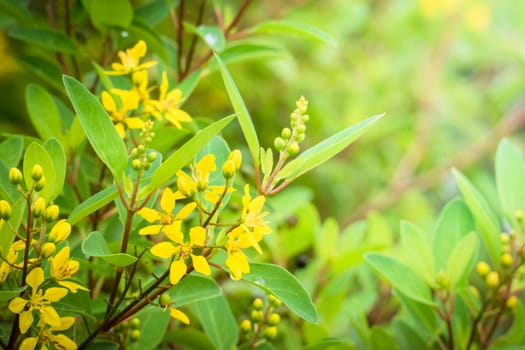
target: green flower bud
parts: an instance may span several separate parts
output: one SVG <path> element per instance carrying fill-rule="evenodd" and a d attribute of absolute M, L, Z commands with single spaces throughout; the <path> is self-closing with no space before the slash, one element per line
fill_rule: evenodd
<path fill-rule="evenodd" d="M 146 170 L 146 171 L 150 169 L 151 168 L 151 164 L 150 162 L 146 162 L 144 165 L 144 170 Z"/>
<path fill-rule="evenodd" d="M 304 123 L 305 123 L 309 121 L 310 117 L 308 114 L 304 114 L 302 117 L 303 124 Z"/>
<path fill-rule="evenodd" d="M 292 133 L 290 129 L 288 128 L 284 128 L 281 133 L 281 137 L 285 140 L 289 140 L 289 137 L 290 139 Z"/>
<path fill-rule="evenodd" d="M 295 135 L 294 140 L 295 141 L 298 143 L 299 143 L 303 142 L 305 138 L 305 134 L 303 133 Z"/>
<path fill-rule="evenodd" d="M 256 298 L 252 303 L 252 307 L 256 310 L 262 310 L 264 306 L 263 300 L 260 298 Z"/>
<path fill-rule="evenodd" d="M 37 182 L 44 176 L 43 169 L 40 164 L 35 164 L 32 168 L 31 174 L 31 178 L 36 182 Z"/>
<path fill-rule="evenodd" d="M 506 233 L 501 233 L 500 236 L 500 240 L 503 244 L 511 242 L 510 241 L 510 235 Z"/>
<path fill-rule="evenodd" d="M 44 212 L 46 208 L 46 203 L 43 197 L 38 197 L 34 202 L 33 204 L 32 213 L 34 217 L 40 217 Z"/>
<path fill-rule="evenodd" d="M 280 321 L 280 315 L 277 313 L 272 313 L 268 318 L 268 320 L 267 321 L 270 326 L 276 326 Z"/>
<path fill-rule="evenodd" d="M 137 153 L 140 155 L 144 154 L 146 150 L 145 146 L 141 144 L 136 147 L 137 149 Z"/>
<path fill-rule="evenodd" d="M 508 267 L 512 266 L 513 260 L 513 258 L 511 254 L 509 253 L 504 253 L 503 255 L 502 253 L 501 260 L 502 266 L 507 267 Z"/>
<path fill-rule="evenodd" d="M 259 323 L 261 321 L 263 316 L 263 312 L 259 310 L 252 310 L 251 313 L 251 319 L 253 323 Z"/>
<path fill-rule="evenodd" d="M 13 167 L 14 168 L 10 168 L 9 173 L 9 180 L 12 184 L 17 185 L 23 182 L 23 175 L 21 171 L 17 168 Z"/>
<path fill-rule="evenodd" d="M 250 320 L 246 319 L 242 321 L 240 325 L 240 328 L 243 333 L 249 333 L 252 329 L 252 324 Z"/>
<path fill-rule="evenodd" d="M 131 154 L 132 158 L 137 158 L 139 156 L 138 151 L 136 147 L 134 147 L 133 149 L 132 147 Z"/>
<path fill-rule="evenodd" d="M 301 96 L 299 100 L 296 103 L 296 105 L 300 113 L 305 113 L 307 110 L 308 106 L 308 102 L 304 96 Z"/>
<path fill-rule="evenodd" d="M 496 288 L 499 286 L 500 280 L 498 272 L 494 271 L 491 271 L 486 275 L 485 280 L 486 283 L 489 288 Z"/>
<path fill-rule="evenodd" d="M 289 156 L 293 156 L 299 153 L 300 149 L 300 148 L 297 142 L 292 142 L 288 147 L 287 152 Z"/>
<path fill-rule="evenodd" d="M 131 331 L 129 337 L 131 342 L 137 342 L 140 338 L 141 334 L 140 330 L 136 329 L 135 329 Z"/>
<path fill-rule="evenodd" d="M 276 297 L 272 294 L 271 294 L 269 295 L 268 296 L 268 300 L 271 306 L 275 308 L 278 308 L 281 304 L 282 303 L 281 300 Z"/>
<path fill-rule="evenodd" d="M 134 319 L 131 319 L 129 324 L 132 329 L 138 329 L 140 325 L 140 319 L 136 318 L 132 318 Z"/>
<path fill-rule="evenodd" d="M 171 298 L 169 294 L 167 293 L 163 293 L 163 294 L 159 296 L 159 305 L 162 307 L 167 307 L 171 305 Z"/>
<path fill-rule="evenodd" d="M 39 192 L 45 187 L 46 181 L 46 177 L 44 176 L 42 176 L 39 181 L 37 181 L 34 185 L 34 187 L 35 191 Z"/>
<path fill-rule="evenodd" d="M 10 218 L 12 210 L 10 204 L 6 201 L 4 200 L 0 200 L 0 219 L 2 219 L 6 221 Z"/>
<path fill-rule="evenodd" d="M 481 277 L 485 277 L 490 271 L 490 266 L 486 263 L 487 262 L 481 261 L 477 263 L 476 268 L 477 272 Z"/>
<path fill-rule="evenodd" d="M 153 152 L 149 152 L 147 156 L 147 160 L 150 162 L 154 162 L 155 161 L 157 157 L 157 153 L 156 153 L 152 151 Z"/>
<path fill-rule="evenodd" d="M 304 134 L 306 131 L 306 126 L 305 124 L 301 124 L 297 126 L 295 130 L 299 133 L 302 134 Z"/>
<path fill-rule="evenodd" d="M 53 204 L 49 206 L 48 206 L 45 211 L 45 218 L 47 222 L 53 221 L 57 219 L 59 215 L 59 209 L 58 205 Z"/>
<path fill-rule="evenodd" d="M 279 152 L 283 151 L 284 150 L 286 146 L 286 142 L 283 138 L 279 137 L 276 137 L 274 141 L 274 148 Z"/>
<path fill-rule="evenodd" d="M 142 170 L 143 168 L 143 164 L 141 160 L 139 159 L 133 159 L 131 165 L 133 170 L 138 171 Z"/>
<path fill-rule="evenodd" d="M 223 164 L 222 169 L 223 176 L 227 179 L 229 179 L 235 175 L 236 169 L 235 162 L 234 164 L 233 160 L 228 160 Z"/>
<path fill-rule="evenodd" d="M 46 242 L 42 245 L 41 250 L 41 255 L 43 258 L 47 258 L 51 256 L 56 250 L 56 246 L 54 243 L 50 242 Z"/>
<path fill-rule="evenodd" d="M 265 328 L 264 333 L 264 337 L 269 340 L 275 339 L 277 335 L 277 327 L 273 326 Z"/>
<path fill-rule="evenodd" d="M 143 140 L 145 144 L 150 144 L 152 142 L 152 138 L 149 136 L 148 136 L 143 139 Z"/>

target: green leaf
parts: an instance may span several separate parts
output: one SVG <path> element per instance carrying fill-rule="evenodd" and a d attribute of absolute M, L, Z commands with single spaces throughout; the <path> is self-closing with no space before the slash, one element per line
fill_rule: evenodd
<path fill-rule="evenodd" d="M 190 274 L 183 279 L 176 285 L 170 289 L 170 295 L 175 307 L 186 305 L 201 301 L 207 299 L 214 298 L 219 296 L 223 293 L 214 279 L 194 274 Z"/>
<path fill-rule="evenodd" d="M 407 259 L 407 263 L 425 280 L 427 284 L 431 285 L 434 281 L 434 265 L 432 252 L 427 238 L 423 232 L 416 226 L 408 222 L 403 221 L 401 224 L 401 239 L 403 250 Z"/>
<path fill-rule="evenodd" d="M 191 349 L 213 349 L 213 345 L 203 331 L 192 328 L 185 328 L 178 327 L 168 330 L 164 337 L 164 341 L 168 343 L 176 344 L 181 347 Z"/>
<path fill-rule="evenodd" d="M 205 145 L 229 123 L 232 121 L 235 116 L 231 115 L 211 124 L 204 129 L 200 131 L 187 142 L 183 145 L 162 163 L 153 174 L 150 186 L 146 191 L 155 190 L 171 178 L 180 169 L 192 161 L 195 156 L 201 149 Z"/>
<path fill-rule="evenodd" d="M 289 162 L 279 173 L 279 178 L 285 178 L 290 181 L 318 166 L 334 156 L 343 150 L 364 133 L 365 130 L 383 117 L 383 113 L 369 118 L 351 126 L 339 132 L 324 140 L 302 153 L 295 159 Z"/>
<path fill-rule="evenodd" d="M 477 260 L 479 244 L 478 237 L 475 232 L 470 232 L 459 241 L 450 254 L 447 263 L 445 274 L 446 277 L 451 286 L 462 285 L 468 278 Z"/>
<path fill-rule="evenodd" d="M 435 268 L 435 272 L 444 271 L 450 255 L 459 242 L 469 233 L 476 230 L 474 221 L 470 212 L 464 201 L 460 197 L 448 202 L 441 212 L 433 236 L 433 242 L 432 244 Z"/>
<path fill-rule="evenodd" d="M 525 182 L 521 180 L 525 178 L 525 162 L 523 157 L 519 151 L 511 144 L 509 140 L 505 139 L 499 143 L 496 155 L 495 164 L 495 173 L 497 189 L 502 208 L 507 219 L 512 223 L 515 228 L 518 224 L 516 218 L 516 211 L 525 212 Z"/>
<path fill-rule="evenodd" d="M 116 266 L 122 267 L 127 266 L 135 262 L 137 258 L 131 255 L 124 253 L 112 253 L 103 235 L 99 231 L 95 231 L 90 233 L 86 239 L 82 243 L 82 252 L 88 256 L 99 257 Z"/>
<path fill-rule="evenodd" d="M 342 340 L 335 338 L 328 338 L 320 341 L 314 344 L 311 344 L 300 348 L 299 350 L 326 350 L 333 349 L 334 346 L 336 346 L 344 344 L 343 340 Z M 351 347 L 348 348 L 351 349 Z"/>
<path fill-rule="evenodd" d="M 169 62 L 169 57 L 167 49 L 165 44 L 158 32 L 150 26 L 150 23 L 146 22 L 140 18 L 134 18 L 131 26 L 126 29 L 134 37 L 143 39 L 147 44 L 148 48 L 148 52 L 154 52 L 161 58 L 163 62 Z"/>
<path fill-rule="evenodd" d="M 129 1 L 130 0 L 113 0 L 109 1 L 103 0 L 89 0 L 87 8 L 94 26 L 102 31 L 108 27 L 115 27 L 126 28 L 130 25 L 133 18 L 133 8 Z"/>
<path fill-rule="evenodd" d="M 108 167 L 116 179 L 120 180 L 127 165 L 128 158 L 126 148 L 109 117 L 96 97 L 92 94 L 79 82 L 73 78 L 68 76 L 63 76 L 64 84 L 87 137 L 98 156 Z"/>
<path fill-rule="evenodd" d="M 325 264 L 334 258 L 337 254 L 339 249 L 338 244 L 338 239 L 340 232 L 339 226 L 337 222 L 334 218 L 327 218 L 324 222 L 321 229 L 317 231 L 317 236 L 314 245 L 314 249 L 315 255 L 319 261 L 320 264 Z"/>
<path fill-rule="evenodd" d="M 181 103 L 182 103 L 188 99 L 188 98 L 193 92 L 197 86 L 201 78 L 202 74 L 202 69 L 199 69 L 194 72 L 185 78 L 185 79 L 176 87 L 182 91 L 182 99 Z"/>
<path fill-rule="evenodd" d="M 15 297 L 20 296 L 21 292 L 23 292 L 27 287 L 26 285 L 25 287 L 13 289 L 14 290 L 0 291 L 0 302 L 6 302 Z"/>
<path fill-rule="evenodd" d="M 488 252 L 494 265 L 499 267 L 502 249 L 501 245 L 499 224 L 486 201 L 479 192 L 465 176 L 455 169 L 453 171 L 456 181 L 465 201 L 471 212 L 478 227 Z"/>
<path fill-rule="evenodd" d="M 38 164 L 42 167 L 45 178 L 45 185 L 39 194 L 49 203 L 57 197 L 57 192 L 60 193 L 57 187 L 57 178 L 55 168 L 51 157 L 45 148 L 36 142 L 32 142 L 27 148 L 24 156 L 23 173 L 26 186 L 29 190 L 33 185 L 33 181 L 31 177 L 32 169 L 34 165 Z"/>
<path fill-rule="evenodd" d="M 91 62 L 94 67 L 96 71 L 100 81 L 105 90 L 109 91 L 115 88 L 114 84 L 113 83 L 107 74 L 105 74 L 105 70 L 99 65 L 95 62 L 93 61 Z"/>
<path fill-rule="evenodd" d="M 20 198 L 13 204 L 11 204 L 11 216 L 8 221 L 8 223 L 4 223 L 0 229 L 0 253 L 4 258 L 8 253 L 8 251 L 12 244 L 15 237 L 15 232 L 17 232 L 23 220 L 26 207 L 26 202 L 24 198 Z"/>
<path fill-rule="evenodd" d="M 54 138 L 50 138 L 44 143 L 44 147 L 47 151 L 53 163 L 55 171 L 55 181 L 54 186 L 55 190 L 51 197 L 55 198 L 61 194 L 64 185 L 67 167 L 67 161 L 65 151 L 62 145 L 58 140 Z"/>
<path fill-rule="evenodd" d="M 395 337 L 400 349 L 423 350 L 427 350 L 428 348 L 427 344 L 420 337 L 415 330 L 411 328 L 409 324 L 402 320 L 396 319 L 393 323 L 394 333 Z"/>
<path fill-rule="evenodd" d="M 118 195 L 117 187 L 113 185 L 102 190 L 88 198 L 75 208 L 71 213 L 68 218 L 68 222 L 73 225 L 97 210 L 103 207 L 107 204 L 114 200 Z"/>
<path fill-rule="evenodd" d="M 365 255 L 365 260 L 390 282 L 394 288 L 407 297 L 413 300 L 430 305 L 434 305 L 431 294 L 431 289 L 419 275 L 410 267 L 391 257 L 374 253 Z"/>
<path fill-rule="evenodd" d="M 167 0 L 154 0 L 136 8 L 134 14 L 134 18 L 141 18 L 144 22 L 148 23 L 153 26 L 157 24 L 170 14 L 170 7 Z"/>
<path fill-rule="evenodd" d="M 29 71 L 49 84 L 54 88 L 64 93 L 64 87 L 62 83 L 62 71 L 60 67 L 55 63 L 47 60 L 40 57 L 34 56 L 23 56 L 18 58 L 19 62 L 21 63 L 25 70 Z"/>
<path fill-rule="evenodd" d="M 261 263 L 250 263 L 250 274 L 243 274 L 243 279 L 268 292 L 273 294 L 283 302 L 288 308 L 299 316 L 307 321 L 314 323 L 318 323 L 318 314 L 316 309 L 309 294 L 296 278 L 288 271 L 280 266 L 271 264 Z"/>
<path fill-rule="evenodd" d="M 218 26 L 202 25 L 196 27 L 185 21 L 184 26 L 186 30 L 195 34 L 199 37 L 213 50 L 217 52 L 221 52 L 225 47 L 226 43 L 226 39 L 222 30 Z"/>
<path fill-rule="evenodd" d="M 259 24 L 250 29 L 251 32 L 272 33 L 287 35 L 295 35 L 310 39 L 317 40 L 334 47 L 337 45 L 336 41 L 328 34 L 316 27 L 303 22 L 292 20 L 273 20 L 271 21 L 267 21 Z"/>
<path fill-rule="evenodd" d="M 204 299 L 192 305 L 192 308 L 200 320 L 206 334 L 217 350 L 231 350 L 236 344 L 238 337 L 238 327 L 236 321 L 225 297 L 221 294 L 220 296 L 208 299 Z"/>
<path fill-rule="evenodd" d="M 45 140 L 52 137 L 62 138 L 62 125 L 58 109 L 51 95 L 43 88 L 34 84 L 29 84 L 26 89 L 25 95 L 28 112 L 32 123 L 41 139 Z"/>
<path fill-rule="evenodd" d="M 280 47 L 263 43 L 246 41 L 244 42 L 235 42 L 228 45 L 224 50 L 220 52 L 219 57 L 225 65 L 247 61 L 252 60 L 257 60 L 287 57 L 288 53 Z M 214 70 L 219 68 L 217 61 L 215 59 L 210 61 L 209 66 L 210 70 Z"/>
<path fill-rule="evenodd" d="M 140 320 L 140 323 L 139 329 L 140 331 L 140 336 L 137 342 L 128 345 L 130 350 L 139 350 L 158 349 L 159 345 L 163 339 L 164 335 L 167 331 L 170 318 L 169 311 L 159 307 L 152 307 L 144 309 L 135 316 Z"/>
<path fill-rule="evenodd" d="M 70 38 L 62 32 L 44 28 L 15 28 L 9 31 L 9 36 L 22 41 L 54 51 L 70 54 L 78 55 L 79 53 L 78 49 Z"/>
<path fill-rule="evenodd" d="M 12 136 L 14 137 L 9 137 L 0 143 L 0 158 L 3 163 L 9 168 L 13 167 L 17 167 L 22 157 L 23 153 L 23 148 L 24 144 L 22 136 Z"/>
<path fill-rule="evenodd" d="M 235 112 L 238 114 L 238 119 L 242 130 L 247 142 L 255 167 L 258 168 L 260 160 L 259 157 L 259 143 L 255 128 L 245 104 L 242 98 L 230 73 L 218 55 L 214 55 L 219 65 L 224 83 L 229 97 Z"/>
<path fill-rule="evenodd" d="M 21 197 L 21 194 L 18 192 L 17 187 L 10 182 L 6 180 L 4 180 L 0 188 L 0 198 L 7 200 L 11 205 L 16 199 Z M 0 160 L 0 180 L 1 179 L 8 179 L 10 167 L 8 167 L 4 164 L 2 160 Z M 0 159 L 2 155 L 0 152 Z"/>

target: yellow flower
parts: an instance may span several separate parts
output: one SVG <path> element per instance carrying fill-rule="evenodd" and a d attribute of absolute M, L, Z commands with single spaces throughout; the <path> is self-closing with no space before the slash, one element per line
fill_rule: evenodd
<path fill-rule="evenodd" d="M 170 281 L 173 285 L 177 284 L 186 273 L 187 269 L 187 265 L 185 259 L 190 255 L 195 270 L 206 275 L 210 275 L 211 271 L 208 262 L 204 256 L 196 255 L 192 253 L 194 247 L 203 247 L 206 239 L 206 230 L 202 227 L 199 226 L 191 228 L 189 234 L 190 240 L 188 243 L 184 242 L 184 235 L 180 230 L 180 225 L 177 230 L 166 230 L 165 234 L 172 242 L 165 241 L 155 244 L 151 249 L 152 254 L 161 258 L 170 258 L 175 255 L 177 255 L 179 259 L 171 263 L 170 270 Z"/>
<path fill-rule="evenodd" d="M 58 284 L 69 289 L 72 293 L 76 293 L 78 289 L 88 291 L 88 289 L 77 283 L 70 281 L 64 281 L 73 276 L 78 271 L 79 267 L 79 262 L 74 260 L 70 259 L 70 249 L 68 246 L 64 246 L 53 258 L 49 258 L 50 264 L 50 277 L 56 280 Z"/>
<path fill-rule="evenodd" d="M 54 225 L 50 232 L 48 237 L 50 241 L 55 242 L 53 243 L 58 244 L 64 241 L 69 237 L 71 230 L 71 225 L 65 220 L 67 219 L 61 219 Z"/>
<path fill-rule="evenodd" d="M 146 102 L 145 110 L 150 113 L 159 120 L 165 119 L 179 129 L 183 129 L 181 123 L 190 122 L 192 119 L 189 114 L 178 107 L 181 102 L 182 96 L 182 90 L 175 88 L 168 92 L 168 86 L 167 73 L 164 71 L 162 75 L 162 81 L 159 90 L 159 100 L 150 100 L 147 104 Z"/>
<path fill-rule="evenodd" d="M 111 93 L 119 98 L 121 103 L 121 108 L 117 109 L 116 101 L 113 96 L 106 91 L 102 91 L 102 103 L 104 107 L 109 113 L 111 119 L 115 125 L 115 127 L 121 138 L 125 137 L 126 128 L 133 129 L 142 129 L 145 125 L 143 119 L 136 117 L 128 117 L 128 113 L 135 111 L 138 107 L 139 101 L 139 93 L 135 90 L 130 90 L 112 89 Z"/>
<path fill-rule="evenodd" d="M 227 267 L 228 267 L 230 271 L 230 275 L 233 280 L 240 280 L 243 273 L 249 273 L 250 271 L 248 260 L 246 256 L 241 250 L 235 250 L 229 253 L 225 263 Z"/>
<path fill-rule="evenodd" d="M 52 326 L 60 326 L 61 322 L 58 314 L 54 308 L 50 304 L 59 300 L 67 295 L 67 289 L 56 287 L 49 288 L 44 292 L 39 287 L 45 281 L 43 268 L 37 267 L 30 272 L 26 278 L 26 283 L 31 287 L 32 291 L 31 298 L 27 300 L 20 297 L 15 297 L 9 304 L 8 308 L 12 312 L 20 315 L 19 320 L 19 327 L 22 334 L 26 333 L 33 323 L 34 319 L 33 314 L 33 310 L 39 311 L 40 316 L 40 320 Z"/>
<path fill-rule="evenodd" d="M 181 321 L 182 322 L 187 325 L 191 322 L 190 321 L 187 315 L 183 312 L 173 307 L 169 307 L 171 317 Z"/>
<path fill-rule="evenodd" d="M 147 51 L 147 47 L 146 43 L 141 39 L 135 46 L 125 51 L 119 51 L 118 55 L 120 59 L 121 63 L 113 63 L 112 65 L 113 71 L 106 71 L 105 73 L 108 75 L 124 75 L 138 71 L 143 70 L 156 65 L 156 61 L 151 61 L 140 64 L 140 60 L 144 57 Z"/>
<path fill-rule="evenodd" d="M 7 278 L 10 273 L 16 265 L 17 259 L 18 261 L 19 251 L 24 250 L 25 246 L 25 242 L 21 240 L 17 240 L 11 245 L 9 249 L 6 257 L 1 260 L 0 265 L 0 283 L 4 282 Z"/>
<path fill-rule="evenodd" d="M 169 230 L 174 231 L 180 230 L 181 221 L 188 217 L 196 207 L 196 203 L 192 202 L 186 205 L 175 215 L 173 215 L 173 211 L 177 199 L 185 198 L 178 193 L 173 193 L 170 188 L 166 188 L 163 192 L 160 202 L 161 212 L 148 208 L 143 208 L 136 213 L 150 223 L 160 222 L 160 224 L 146 226 L 139 231 L 139 234 L 144 235 L 150 235 L 157 234 L 163 231 Z"/>
<path fill-rule="evenodd" d="M 61 317 L 59 325 L 55 326 L 47 327 L 48 325 L 41 321 L 38 323 L 39 333 L 37 337 L 29 337 L 24 339 L 20 346 L 19 350 L 33 350 L 40 341 L 41 344 L 41 349 L 53 349 L 76 350 L 77 346 L 75 342 L 63 334 L 53 334 L 52 331 L 62 331 L 68 329 L 73 325 L 75 321 L 74 317 Z"/>
<path fill-rule="evenodd" d="M 139 100 L 139 101 L 144 103 L 145 102 L 150 100 L 149 93 L 150 89 L 148 89 L 148 71 L 146 70 L 142 70 L 133 73 L 132 78 L 133 83 L 134 87 L 138 94 Z"/>

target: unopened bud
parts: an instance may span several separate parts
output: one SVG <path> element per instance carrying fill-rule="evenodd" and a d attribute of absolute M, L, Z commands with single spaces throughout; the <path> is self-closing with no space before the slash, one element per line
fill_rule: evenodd
<path fill-rule="evenodd" d="M 10 168 L 9 173 L 9 180 L 12 184 L 17 185 L 23 182 L 23 175 L 21 171 L 17 168 L 13 167 L 14 168 Z"/>
<path fill-rule="evenodd" d="M 487 274 L 485 279 L 486 283 L 489 288 L 495 288 L 499 286 L 500 281 L 498 272 L 494 271 L 492 271 Z"/>
<path fill-rule="evenodd" d="M 242 162 L 242 155 L 240 151 L 241 150 L 236 149 L 232 151 L 231 151 L 227 159 L 233 161 L 236 170 L 239 170 L 240 167 Z"/>
<path fill-rule="evenodd" d="M 32 213 L 34 217 L 40 217 L 44 212 L 46 208 L 46 203 L 43 197 L 38 197 L 34 202 L 33 204 Z"/>
<path fill-rule="evenodd" d="M 41 255 L 43 258 L 47 258 L 53 254 L 56 250 L 56 246 L 54 243 L 50 242 L 46 242 L 42 245 L 41 250 Z"/>
<path fill-rule="evenodd" d="M 12 209 L 11 208 L 10 204 L 5 200 L 0 200 L 0 219 L 2 219 L 6 221 L 10 219 Z"/>
<path fill-rule="evenodd" d="M 286 142 L 283 138 L 279 137 L 276 137 L 274 141 L 274 148 L 279 152 L 283 151 L 284 150 L 286 146 Z"/>
<path fill-rule="evenodd" d="M 506 307 L 511 309 L 515 308 L 518 302 L 518 298 L 517 297 L 513 295 L 508 298 L 506 302 Z"/>
<path fill-rule="evenodd" d="M 256 310 L 262 310 L 264 306 L 263 300 L 260 298 L 256 298 L 252 303 L 252 307 Z"/>
<path fill-rule="evenodd" d="M 268 300 L 271 306 L 275 308 L 278 308 L 281 304 L 282 303 L 281 300 L 276 297 L 272 294 L 271 294 L 269 295 L 268 296 Z"/>
<path fill-rule="evenodd" d="M 235 162 L 234 164 L 233 160 L 228 160 L 223 164 L 222 169 L 223 176 L 227 179 L 229 179 L 231 178 L 235 175 L 236 169 Z"/>
<path fill-rule="evenodd" d="M 32 168 L 31 174 L 31 178 L 36 182 L 37 182 L 44 176 L 43 169 L 40 164 L 35 164 Z"/>
<path fill-rule="evenodd" d="M 133 159 L 131 165 L 133 170 L 138 171 L 142 169 L 143 168 L 143 164 L 141 160 L 139 159 Z"/>
<path fill-rule="evenodd" d="M 297 142 L 292 142 L 288 147 L 287 151 L 289 156 L 293 156 L 299 153 L 300 149 L 300 148 Z"/>
<path fill-rule="evenodd" d="M 252 325 L 250 320 L 246 319 L 242 321 L 240 325 L 241 331 L 245 333 L 249 333 L 252 329 Z"/>
<path fill-rule="evenodd" d="M 135 329 L 130 332 L 130 341 L 134 343 L 135 342 L 137 342 L 140 338 L 141 334 L 140 330 L 136 329 Z"/>
<path fill-rule="evenodd" d="M 197 190 L 195 183 L 191 180 L 188 175 L 181 171 L 180 171 L 178 172 L 177 173 L 177 187 L 180 192 L 186 197 L 188 198 L 192 198 L 196 192 Z"/>
<path fill-rule="evenodd" d="M 269 327 L 267 327 L 264 331 L 264 337 L 267 339 L 271 340 L 276 338 L 277 334 L 277 327 L 273 326 Z"/>
<path fill-rule="evenodd" d="M 303 133 L 299 133 L 301 134 L 296 134 L 294 138 L 294 140 L 298 143 L 299 143 L 303 142 L 305 138 L 305 134 Z"/>
<path fill-rule="evenodd" d="M 48 206 L 45 212 L 45 218 L 47 222 L 53 221 L 57 219 L 59 215 L 59 209 L 58 205 L 53 204 L 49 206 Z"/>
<path fill-rule="evenodd" d="M 145 146 L 141 144 L 136 147 L 137 149 L 137 153 L 140 155 L 144 154 L 146 150 Z"/>
<path fill-rule="evenodd" d="M 490 271 L 490 267 L 486 262 L 482 261 L 481 261 L 477 263 L 476 268 L 478 274 L 483 277 L 487 275 Z"/>
<path fill-rule="evenodd" d="M 306 125 L 302 124 L 299 124 L 295 129 L 298 133 L 303 134 L 305 133 L 306 129 Z"/>
<path fill-rule="evenodd" d="M 139 156 L 138 151 L 136 147 L 134 147 L 133 149 L 132 147 L 131 154 L 132 158 L 137 158 Z"/>
<path fill-rule="evenodd" d="M 136 318 L 132 318 L 134 319 L 131 319 L 129 324 L 132 329 L 138 329 L 140 325 L 140 319 Z"/>
<path fill-rule="evenodd" d="M 291 133 L 292 134 L 290 129 L 288 128 L 284 128 L 281 133 L 281 137 L 285 140 L 287 140 L 291 137 Z"/>
<path fill-rule="evenodd" d="M 68 238 L 70 234 L 71 230 L 71 226 L 65 219 L 61 219 L 63 220 L 60 220 L 54 225 L 49 234 L 49 240 L 57 244 L 62 242 Z"/>
<path fill-rule="evenodd" d="M 34 187 L 35 191 L 40 192 L 45 186 L 46 182 L 46 178 L 47 177 L 43 176 L 34 184 Z"/>
<path fill-rule="evenodd" d="M 522 210 L 516 210 L 515 212 L 515 216 L 518 221 L 524 220 L 523 219 L 524 214 Z"/>
<path fill-rule="evenodd" d="M 510 235 L 506 233 L 501 233 L 500 236 L 500 240 L 503 244 L 511 242 L 510 241 Z"/>
<path fill-rule="evenodd" d="M 251 319 L 254 323 L 258 323 L 262 320 L 263 314 L 263 312 L 259 310 L 252 310 L 251 313 Z"/>
<path fill-rule="evenodd" d="M 513 260 L 513 258 L 511 254 L 509 253 L 504 253 L 503 255 L 502 253 L 501 260 L 502 266 L 507 267 L 508 267 L 512 266 Z"/>
<path fill-rule="evenodd" d="M 163 293 L 163 294 L 159 296 L 159 305 L 162 307 L 167 307 L 171 305 L 171 298 L 169 294 L 167 293 Z"/>
<path fill-rule="evenodd" d="M 154 162 L 155 161 L 157 157 L 157 153 L 153 152 L 149 152 L 147 156 L 147 160 L 150 162 Z"/>
<path fill-rule="evenodd" d="M 268 320 L 267 321 L 270 326 L 276 326 L 280 321 L 280 315 L 277 313 L 272 313 L 268 318 Z"/>

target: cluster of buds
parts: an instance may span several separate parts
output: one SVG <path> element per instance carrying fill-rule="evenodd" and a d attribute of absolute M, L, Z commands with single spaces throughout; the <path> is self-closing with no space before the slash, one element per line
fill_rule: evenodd
<path fill-rule="evenodd" d="M 290 157 L 298 154 L 300 150 L 299 144 L 305 139 L 306 123 L 309 119 L 309 115 L 307 113 L 308 101 L 302 96 L 296 103 L 296 109 L 290 114 L 290 124 L 291 128 L 283 128 L 280 136 L 275 138 L 274 142 L 274 146 L 276 150 L 287 157 Z"/>
<path fill-rule="evenodd" d="M 261 298 L 254 299 L 251 306 L 250 319 L 243 320 L 240 324 L 241 333 L 243 338 L 254 343 L 261 338 L 268 340 L 272 340 L 276 338 L 278 333 L 277 326 L 281 320 L 279 313 L 273 311 L 281 306 L 281 301 L 272 295 L 269 295 L 267 306 Z"/>
<path fill-rule="evenodd" d="M 141 324 L 140 319 L 139 319 L 135 317 L 127 320 L 123 322 L 117 327 L 117 331 L 119 331 L 125 338 L 129 339 L 129 342 L 134 343 L 135 343 L 139 340 L 141 336 L 140 325 Z"/>
<path fill-rule="evenodd" d="M 141 130 L 139 136 L 141 142 L 135 147 L 131 149 L 132 162 L 131 164 L 133 169 L 136 171 L 144 170 L 148 170 L 156 159 L 157 155 L 154 151 L 147 152 L 147 146 L 151 143 L 153 138 L 155 134 L 152 130 L 154 125 L 153 121 L 149 120 L 144 123 L 146 125 Z"/>

